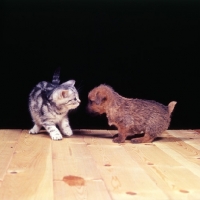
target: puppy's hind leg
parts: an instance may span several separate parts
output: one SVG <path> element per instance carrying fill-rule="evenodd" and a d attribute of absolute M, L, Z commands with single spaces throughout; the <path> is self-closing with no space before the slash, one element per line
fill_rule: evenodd
<path fill-rule="evenodd" d="M 145 131 L 144 129 L 144 133 L 145 133 L 143 137 L 135 138 L 131 139 L 131 142 L 134 143 L 150 143 L 156 138 L 159 133 L 159 130 L 157 130 L 156 126 L 151 125 L 151 126 L 146 127 Z"/>
<path fill-rule="evenodd" d="M 152 136 L 148 133 L 145 133 L 143 137 L 135 138 L 131 139 L 131 142 L 134 143 L 150 143 L 156 138 Z"/>

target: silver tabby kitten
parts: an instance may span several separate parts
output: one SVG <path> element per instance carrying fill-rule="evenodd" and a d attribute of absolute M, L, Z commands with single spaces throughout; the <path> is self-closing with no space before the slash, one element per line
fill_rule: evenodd
<path fill-rule="evenodd" d="M 68 115 L 69 110 L 74 109 L 78 107 L 80 103 L 78 92 L 74 86 L 75 82 L 74 80 L 70 80 L 59 85 L 60 81 L 59 79 L 60 73 L 60 69 L 57 69 L 54 74 L 53 78 L 52 83 L 50 83 L 43 81 L 37 84 L 35 88 L 31 92 L 29 96 L 29 108 L 34 124 L 33 128 L 28 132 L 32 134 L 37 134 L 43 126 L 49 134 L 52 140 L 58 140 L 62 139 L 62 134 L 64 135 L 71 136 L 73 133 L 69 124 Z M 60 131 L 57 129 L 56 124 L 59 127 Z"/>

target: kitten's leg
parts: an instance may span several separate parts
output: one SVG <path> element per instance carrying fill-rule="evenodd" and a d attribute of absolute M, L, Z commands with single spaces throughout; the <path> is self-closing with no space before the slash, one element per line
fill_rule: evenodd
<path fill-rule="evenodd" d="M 62 138 L 62 136 L 60 132 L 56 127 L 54 123 L 50 123 L 48 122 L 47 124 L 47 122 L 43 124 L 43 126 L 50 135 L 50 136 L 52 139 L 53 140 L 61 140 Z"/>
<path fill-rule="evenodd" d="M 35 124 L 31 130 L 28 132 L 31 134 L 37 134 L 40 130 L 42 126 L 37 124 Z"/>
<path fill-rule="evenodd" d="M 63 118 L 61 122 L 59 124 L 60 131 L 61 131 L 63 135 L 71 136 L 73 133 L 69 124 L 69 120 L 67 118 Z"/>

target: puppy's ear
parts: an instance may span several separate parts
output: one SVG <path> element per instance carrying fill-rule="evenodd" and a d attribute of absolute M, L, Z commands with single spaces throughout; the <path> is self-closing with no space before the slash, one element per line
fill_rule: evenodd
<path fill-rule="evenodd" d="M 99 92 L 97 92 L 95 102 L 98 106 L 99 105 L 106 101 L 107 98 L 106 97 L 99 94 Z"/>

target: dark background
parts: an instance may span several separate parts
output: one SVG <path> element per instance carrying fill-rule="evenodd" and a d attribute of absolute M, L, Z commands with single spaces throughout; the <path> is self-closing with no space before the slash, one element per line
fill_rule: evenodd
<path fill-rule="evenodd" d="M 32 124 L 28 109 L 28 96 L 33 87 L 42 80 L 51 81 L 53 73 L 57 67 L 61 67 L 61 82 L 71 79 L 75 79 L 82 103 L 78 108 L 69 115 L 72 128 L 86 128 L 109 129 L 106 116 L 90 116 L 86 110 L 88 92 L 94 87 L 102 83 L 110 85 L 120 94 L 126 97 L 153 99 L 166 105 L 174 99 L 178 102 L 173 113 L 170 129 L 193 129 L 200 128 L 199 118 L 200 110 L 199 92 L 200 42 L 200 4 L 196 1 L 133 1 L 108 1 L 69 1 L 65 0 L 55 1 L 9 1 L 3 0 L 1 4 L 1 58 L 0 64 L 1 68 L 0 77 L 1 90 L 0 95 L 0 128 L 31 128 Z"/>

